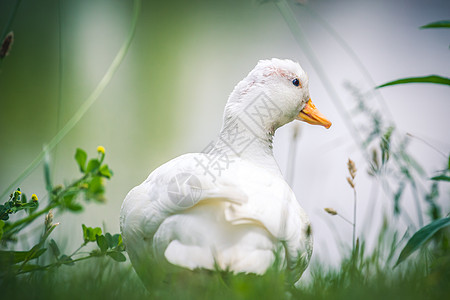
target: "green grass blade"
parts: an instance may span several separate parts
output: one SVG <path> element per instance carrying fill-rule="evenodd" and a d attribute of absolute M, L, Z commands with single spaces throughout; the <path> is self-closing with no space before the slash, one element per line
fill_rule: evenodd
<path fill-rule="evenodd" d="M 126 39 L 116 56 L 98 85 L 71 118 L 57 134 L 53 138 L 48 144 L 47 148 L 50 152 L 75 126 L 89 109 L 96 101 L 109 83 L 124 59 L 135 33 L 137 22 L 142 0 L 135 0 L 134 5 L 132 23 L 130 30 Z M 0 199 L 3 198 L 30 174 L 42 161 L 45 155 L 45 151 L 43 149 L 37 156 L 28 166 L 1 194 Z"/>
<path fill-rule="evenodd" d="M 408 257 L 427 241 L 440 229 L 450 225 L 450 217 L 446 217 L 435 221 L 425 226 L 416 232 L 409 240 L 406 245 L 401 252 L 399 257 L 394 267 L 394 268 Z"/>
<path fill-rule="evenodd" d="M 450 85 L 450 78 L 448 78 L 436 75 L 429 75 L 431 76 L 417 77 L 413 77 L 400 79 L 389 82 L 386 83 L 378 86 L 375 88 L 380 88 L 394 85 L 412 83 L 430 83 L 437 84 Z"/>
<path fill-rule="evenodd" d="M 445 175 L 440 175 L 438 176 L 432 177 L 431 180 L 438 181 L 450 181 L 450 177 Z"/>
<path fill-rule="evenodd" d="M 421 25 L 420 29 L 435 28 L 450 28 L 450 20 L 444 20 L 442 21 L 433 22 L 422 26 Z"/>
<path fill-rule="evenodd" d="M 44 177 L 45 181 L 46 189 L 49 194 L 50 195 L 53 189 L 52 180 L 51 180 L 50 161 L 50 154 L 46 146 L 45 145 L 43 150 L 45 154 L 44 155 Z"/>
<path fill-rule="evenodd" d="M 32 249 L 28 251 L 0 251 L 0 261 L 2 262 L 6 262 L 11 261 L 15 264 L 23 261 L 27 259 L 29 260 L 37 258 L 43 254 L 46 250 L 46 248 L 41 248 L 36 251 Z"/>
<path fill-rule="evenodd" d="M 15 17 L 19 6 L 20 6 L 21 2 L 21 0 L 16 0 L 13 8 L 10 14 L 7 22 L 4 27 L 0 37 L 0 40 L 3 40 L 6 36 L 12 23 L 13 23 Z"/>

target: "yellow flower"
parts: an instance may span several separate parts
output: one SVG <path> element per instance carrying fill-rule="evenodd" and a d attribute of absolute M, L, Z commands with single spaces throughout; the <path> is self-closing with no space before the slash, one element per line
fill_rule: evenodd
<path fill-rule="evenodd" d="M 36 194 L 32 194 L 31 198 L 33 202 L 37 202 L 38 200 L 38 198 Z"/>
<path fill-rule="evenodd" d="M 102 146 L 98 146 L 97 148 L 97 152 L 102 153 L 100 154 L 105 154 L 105 148 Z"/>

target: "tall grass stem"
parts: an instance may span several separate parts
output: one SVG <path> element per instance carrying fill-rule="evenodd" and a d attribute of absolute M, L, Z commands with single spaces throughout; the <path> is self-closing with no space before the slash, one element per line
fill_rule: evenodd
<path fill-rule="evenodd" d="M 418 140 L 419 141 L 420 141 L 434 150 L 445 158 L 447 158 L 447 156 L 444 152 L 440 151 L 437 147 L 428 142 L 424 139 L 422 138 L 407 132 L 406 134 L 407 136 Z"/>
<path fill-rule="evenodd" d="M 288 155 L 288 159 L 286 171 L 286 181 L 292 189 L 295 172 L 296 157 L 298 140 L 299 134 L 299 129 L 295 124 L 294 126 L 292 136 L 290 143 Z"/>
<path fill-rule="evenodd" d="M 0 38 L 1 42 L 5 38 L 7 34 L 10 30 L 11 25 L 13 22 L 17 12 L 18 8 L 20 5 L 22 0 L 16 0 L 13 8 L 10 15 L 8 20 L 4 27 L 1 35 Z"/>
<path fill-rule="evenodd" d="M 337 110 L 343 118 L 342 118 L 347 128 L 366 159 L 368 162 L 371 158 L 363 145 L 363 141 L 352 120 L 345 108 L 344 102 L 340 98 L 331 81 L 326 74 L 325 70 L 322 66 L 311 47 L 304 34 L 301 27 L 291 9 L 288 3 L 284 0 L 275 1 L 275 4 L 280 12 L 280 13 L 285 20 L 295 39 L 300 46 L 303 52 L 313 67 L 322 82 L 325 89 L 329 96 L 334 101 L 331 101 L 335 106 Z"/>
<path fill-rule="evenodd" d="M 352 226 L 353 228 L 354 223 L 353 223 L 349 220 L 340 214 L 338 213 L 337 215 L 341 218 L 346 222 Z"/>
<path fill-rule="evenodd" d="M 58 84 L 57 99 L 56 130 L 57 134 L 60 129 L 61 125 L 62 111 L 62 103 L 63 99 L 62 95 L 63 85 L 63 56 L 62 25 L 62 8 L 61 1 L 63 0 L 58 0 Z M 56 145 L 53 152 L 54 153 L 53 162 L 53 170 L 52 174 L 55 174 L 55 171 L 57 163 L 57 145 Z"/>
<path fill-rule="evenodd" d="M 356 223 L 357 201 L 357 197 L 356 190 L 357 189 L 353 188 L 354 194 L 354 201 L 353 218 L 353 250 L 355 250 L 356 242 Z"/>
<path fill-rule="evenodd" d="M 109 83 L 124 59 L 133 39 L 135 33 L 142 0 L 134 0 L 133 16 L 130 30 L 126 39 L 103 77 L 94 90 L 70 119 L 52 139 L 48 144 L 47 149 L 50 151 L 71 131 L 89 109 L 96 101 Z M 7 194 L 34 171 L 44 158 L 45 151 L 41 151 L 33 161 L 28 166 L 1 194 L 0 198 L 4 198 Z"/>
<path fill-rule="evenodd" d="M 330 34 L 353 61 L 356 66 L 365 79 L 368 84 L 373 87 L 377 85 L 372 77 L 370 73 L 361 60 L 357 54 L 353 49 L 337 31 L 324 19 L 317 13 L 308 5 L 303 5 L 304 8 L 313 16 L 315 20 L 319 22 Z M 377 97 L 383 108 L 383 112 L 385 113 L 388 120 L 395 126 L 395 119 L 392 114 L 385 100 L 379 91 L 375 89 L 375 96 Z"/>
<path fill-rule="evenodd" d="M 419 229 L 420 228 L 424 226 L 424 222 L 422 214 L 422 210 L 419 197 L 418 196 L 418 191 L 415 181 L 410 180 L 410 182 L 414 199 L 415 204 L 418 218 L 419 225 Z"/>

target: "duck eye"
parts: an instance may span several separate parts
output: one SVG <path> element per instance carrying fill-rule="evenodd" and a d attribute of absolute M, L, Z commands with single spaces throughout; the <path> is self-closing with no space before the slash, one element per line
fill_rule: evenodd
<path fill-rule="evenodd" d="M 299 80 L 296 78 L 292 81 L 292 82 L 294 86 L 299 86 L 300 84 Z"/>

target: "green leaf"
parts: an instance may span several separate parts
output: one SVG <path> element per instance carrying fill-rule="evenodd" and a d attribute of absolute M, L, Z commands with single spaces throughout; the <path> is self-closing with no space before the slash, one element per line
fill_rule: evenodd
<path fill-rule="evenodd" d="M 445 227 L 450 225 L 450 217 L 446 217 L 435 221 L 425 226 L 416 232 L 409 240 L 406 245 L 401 252 L 399 257 L 394 267 L 395 267 L 423 245 L 427 241 L 439 230 Z"/>
<path fill-rule="evenodd" d="M 86 174 L 87 173 L 91 172 L 99 168 L 100 164 L 100 162 L 96 159 L 93 159 L 89 160 L 86 170 Z"/>
<path fill-rule="evenodd" d="M 83 150 L 77 147 L 75 155 L 75 159 L 77 162 L 80 168 L 80 171 L 84 173 L 85 173 L 86 167 L 87 153 Z"/>
<path fill-rule="evenodd" d="M 20 267 L 21 270 L 27 272 L 29 272 L 37 270 L 41 270 L 42 268 L 42 266 L 41 265 L 33 264 L 27 264 L 25 265 Z"/>
<path fill-rule="evenodd" d="M 114 244 L 114 246 L 120 246 L 122 242 L 122 239 L 120 234 L 116 234 L 111 238 L 113 238 Z"/>
<path fill-rule="evenodd" d="M 430 23 L 422 26 L 420 27 L 421 29 L 434 28 L 450 28 L 450 20 L 442 20 L 444 21 L 439 21 Z"/>
<path fill-rule="evenodd" d="M 99 176 L 94 176 L 89 183 L 89 187 L 87 192 L 86 195 L 86 200 L 91 200 L 91 199 L 95 200 L 99 202 L 104 202 L 104 198 L 103 196 L 105 189 L 103 184 L 104 180 L 104 178 Z"/>
<path fill-rule="evenodd" d="M 108 165 L 104 164 L 106 165 L 102 165 L 99 170 L 100 174 L 105 177 L 109 179 L 112 177 L 112 172 L 109 168 Z"/>
<path fill-rule="evenodd" d="M 62 196 L 62 201 L 64 205 L 64 206 L 68 206 L 71 202 L 72 203 L 76 195 L 76 192 L 68 191 L 70 192 L 65 193 L 63 197 Z"/>
<path fill-rule="evenodd" d="M 430 178 L 431 180 L 440 181 L 450 181 L 450 177 L 443 174 Z"/>
<path fill-rule="evenodd" d="M 390 148 L 391 138 L 394 128 L 395 127 L 389 127 L 383 135 L 380 142 L 380 147 L 382 151 L 381 155 L 382 161 L 382 165 L 383 165 L 389 160 L 390 154 Z"/>
<path fill-rule="evenodd" d="M 46 187 L 47 192 L 50 194 L 53 189 L 51 180 L 50 161 L 50 154 L 47 146 L 44 146 L 45 155 L 44 156 L 44 175 Z"/>
<path fill-rule="evenodd" d="M 441 210 L 440 206 L 436 203 L 439 197 L 439 193 L 438 182 L 433 182 L 431 186 L 430 192 L 425 195 L 425 199 L 429 206 L 428 213 L 432 219 L 432 220 L 436 220 L 441 218 L 442 217 Z"/>
<path fill-rule="evenodd" d="M 39 257 L 44 253 L 46 252 L 47 248 L 42 248 L 38 250 L 33 253 L 29 259 L 29 260 L 34 259 Z"/>
<path fill-rule="evenodd" d="M 417 172 L 421 175 L 423 176 L 425 175 L 425 171 L 419 163 L 411 156 L 404 152 L 403 153 L 402 151 L 401 156 L 405 163 L 406 163 L 410 166 Z"/>
<path fill-rule="evenodd" d="M 94 176 L 90 182 L 89 187 L 89 191 L 92 193 L 100 193 L 104 192 L 103 183 L 103 181 L 101 177 L 99 176 Z"/>
<path fill-rule="evenodd" d="M 102 253 L 105 253 L 107 251 L 108 247 L 108 243 L 104 235 L 97 235 L 96 238 L 97 245 L 98 245 Z"/>
<path fill-rule="evenodd" d="M 21 197 L 21 201 L 23 204 L 27 203 L 27 198 L 25 193 L 22 193 Z"/>
<path fill-rule="evenodd" d="M 62 255 L 59 259 L 59 262 L 66 265 L 70 265 L 71 266 L 75 264 L 72 258 L 66 255 Z"/>
<path fill-rule="evenodd" d="M 403 181 L 401 181 L 397 190 L 395 194 L 394 195 L 394 213 L 395 215 L 399 215 L 400 213 L 400 199 L 402 195 L 405 188 L 405 182 Z"/>
<path fill-rule="evenodd" d="M 14 264 L 21 262 L 27 259 L 30 260 L 37 258 L 43 254 L 47 250 L 46 248 L 42 248 L 38 250 L 35 250 L 34 248 L 28 251 L 0 251 L 0 264 L 6 262 L 10 262 Z"/>
<path fill-rule="evenodd" d="M 102 231 L 100 227 L 94 227 L 96 228 L 92 228 L 92 235 L 90 236 L 90 240 L 92 241 L 96 241 L 96 236 L 102 235 Z"/>
<path fill-rule="evenodd" d="M 109 233 L 105 233 L 105 237 L 108 243 L 108 247 L 112 249 L 115 248 L 116 250 L 120 247 L 122 243 L 122 239 L 120 234 L 116 234 L 112 235 Z"/>
<path fill-rule="evenodd" d="M 111 248 L 115 247 L 117 245 L 113 239 L 113 236 L 109 233 L 105 233 L 105 237 L 108 244 L 108 247 Z"/>
<path fill-rule="evenodd" d="M 9 214 L 8 210 L 9 208 L 6 204 L 10 203 L 8 202 L 6 202 L 5 205 L 1 205 L 0 203 L 0 212 L 1 220 L 5 221 L 9 219 Z"/>
<path fill-rule="evenodd" d="M 52 232 L 59 224 L 60 223 L 55 223 L 57 224 L 51 224 L 46 230 L 44 234 L 41 238 L 41 242 L 42 244 L 44 240 L 45 241 Z"/>
<path fill-rule="evenodd" d="M 436 75 L 429 75 L 431 76 L 417 77 L 413 77 L 400 79 L 389 82 L 386 83 L 378 86 L 375 88 L 380 88 L 393 85 L 412 83 L 432 83 L 437 84 L 450 85 L 450 78 L 448 78 Z"/>
<path fill-rule="evenodd" d="M 21 206 L 21 209 L 30 209 L 37 208 L 38 204 L 37 202 L 28 202 L 30 203 L 26 203 Z"/>
<path fill-rule="evenodd" d="M 26 258 L 26 254 L 23 255 L 23 259 L 21 261 L 19 257 L 22 254 L 12 251 L 8 251 L 0 250 L 0 266 L 7 265 L 11 265 L 16 263 L 16 261 L 18 262 L 22 261 Z M 22 251 L 25 253 L 27 253 L 27 251 Z M 17 260 L 16 257 L 16 256 L 18 256 Z"/>
<path fill-rule="evenodd" d="M 0 240 L 2 239 L 3 233 L 3 228 L 5 224 L 6 223 L 2 220 L 0 220 Z"/>
<path fill-rule="evenodd" d="M 79 212 L 83 211 L 83 206 L 81 204 L 73 202 L 70 202 L 66 203 L 65 207 L 69 210 L 76 213 Z"/>
<path fill-rule="evenodd" d="M 90 242 L 94 242 L 97 240 L 96 237 L 102 235 L 102 231 L 100 227 L 95 227 L 95 228 L 84 226 L 86 225 L 82 224 L 83 234 L 83 238 L 85 243 Z"/>
<path fill-rule="evenodd" d="M 88 227 L 85 226 L 85 224 L 82 224 L 83 236 L 84 241 L 85 243 L 89 242 L 89 235 L 87 231 L 88 231 Z"/>
<path fill-rule="evenodd" d="M 125 247 L 123 243 L 122 236 L 120 234 L 117 234 L 113 236 L 118 236 L 118 244 L 116 248 L 119 251 L 124 251 L 125 249 Z"/>
<path fill-rule="evenodd" d="M 59 248 L 56 243 L 52 238 L 49 243 L 51 249 L 53 254 L 56 258 L 60 256 L 60 252 Z"/>
<path fill-rule="evenodd" d="M 107 252 L 107 255 L 111 257 L 113 259 L 118 262 L 122 262 L 126 261 L 126 257 L 120 252 L 116 251 L 110 251 L 112 252 Z"/>

